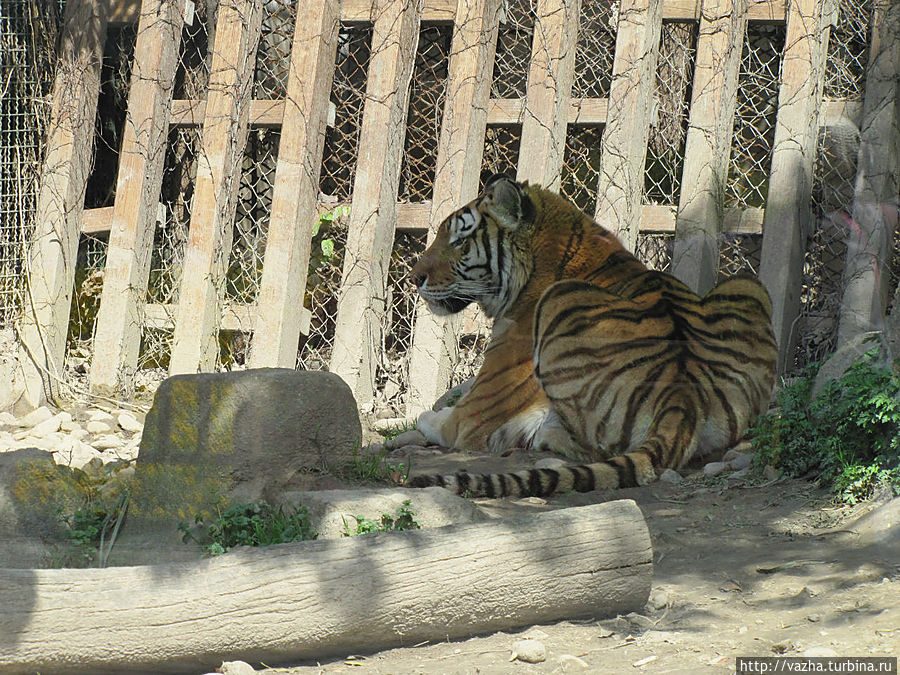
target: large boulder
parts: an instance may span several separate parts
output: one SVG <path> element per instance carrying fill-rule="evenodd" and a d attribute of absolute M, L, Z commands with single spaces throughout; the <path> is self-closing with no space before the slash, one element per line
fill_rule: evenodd
<path fill-rule="evenodd" d="M 206 373 L 172 376 L 161 384 L 145 420 L 126 521 L 113 554 L 112 564 L 149 562 L 155 547 L 181 547 L 177 525 L 199 516 L 207 520 L 229 503 L 254 501 L 278 493 L 301 473 L 338 471 L 352 460 L 361 443 L 361 427 L 357 405 L 348 386 L 336 374 L 284 369 L 257 369 L 226 373 Z M 148 535 L 153 532 L 160 534 L 154 543 Z"/>

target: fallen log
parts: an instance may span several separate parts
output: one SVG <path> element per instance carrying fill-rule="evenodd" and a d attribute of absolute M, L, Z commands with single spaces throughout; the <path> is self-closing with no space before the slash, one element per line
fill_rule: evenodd
<path fill-rule="evenodd" d="M 21 672 L 61 673 L 201 671 L 235 659 L 272 665 L 377 650 L 583 616 L 609 616 L 642 608 L 649 595 L 652 571 L 652 548 L 645 520 L 633 500 L 620 501 L 430 530 L 382 533 L 347 539 L 314 541 L 235 551 L 203 561 L 101 569 L 0 569 L 0 673 Z"/>

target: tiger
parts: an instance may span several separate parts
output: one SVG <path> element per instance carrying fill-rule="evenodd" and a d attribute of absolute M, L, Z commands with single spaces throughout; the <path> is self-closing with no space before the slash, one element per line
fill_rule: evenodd
<path fill-rule="evenodd" d="M 647 268 L 611 233 L 557 193 L 501 174 L 488 179 L 480 196 L 447 217 L 410 271 L 410 279 L 431 312 L 440 316 L 458 313 L 475 301 L 494 323 L 484 360 L 469 391 L 452 406 L 419 414 L 416 426 L 429 442 L 470 452 L 501 454 L 516 447 L 560 453 L 572 462 L 556 468 L 536 468 L 500 474 L 419 475 L 408 480 L 409 487 L 441 486 L 471 497 L 546 497 L 557 492 L 625 488 L 651 484 L 664 469 L 681 469 L 690 459 L 732 448 L 770 401 L 775 378 L 777 347 L 771 324 L 772 302 L 762 282 L 747 274 L 725 279 L 702 298 L 674 276 Z"/>

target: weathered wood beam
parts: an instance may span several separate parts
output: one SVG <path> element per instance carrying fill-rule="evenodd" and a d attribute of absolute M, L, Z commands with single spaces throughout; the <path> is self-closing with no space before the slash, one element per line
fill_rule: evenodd
<path fill-rule="evenodd" d="M 62 377 L 71 301 L 87 179 L 91 168 L 95 117 L 100 86 L 100 76 L 107 22 L 106 5 L 85 0 L 70 0 L 66 4 L 51 110 L 34 219 L 35 229 L 27 252 L 26 291 L 20 335 L 21 344 L 20 357 L 24 402 L 26 407 L 38 407 L 48 398 L 55 399 L 58 393 L 58 381 Z"/>
<path fill-rule="evenodd" d="M 376 347 L 381 344 L 381 322 L 384 314 L 388 265 L 396 221 L 396 206 L 405 133 L 410 84 L 419 34 L 422 0 L 380 0 L 373 28 L 370 64 L 359 141 L 359 160 L 355 176 L 330 370 L 341 376 L 351 388 L 361 408 L 367 408 L 374 394 Z"/>
<path fill-rule="evenodd" d="M 215 47 L 213 53 L 188 239 L 185 247 L 176 323 L 169 369 L 169 375 L 213 370 L 218 350 L 218 326 L 224 290 L 224 276 L 231 250 L 233 225 L 237 203 L 236 197 L 248 132 L 248 119 L 256 52 L 261 30 L 262 0 L 221 0 L 217 10 Z"/>
<path fill-rule="evenodd" d="M 580 617 L 609 617 L 643 608 L 651 588 L 653 551 L 645 520 L 633 500 L 617 501 L 463 525 L 246 549 L 197 562 L 97 569 L 0 569 L 0 671 L 78 674 L 104 672 L 203 672 L 231 660 L 280 663 L 377 650 Z"/>
<path fill-rule="evenodd" d="M 844 284 L 837 344 L 842 345 L 865 332 L 884 329 L 887 302 L 893 290 L 889 285 L 893 236 L 898 225 L 898 196 L 900 192 L 900 5 L 894 0 L 877 0 L 872 15 L 871 38 L 867 71 L 863 118 L 861 126 L 856 187 L 849 226 L 847 255 L 844 270 Z"/>
<path fill-rule="evenodd" d="M 727 181 L 742 48 L 746 27 L 747 0 L 704 0 L 699 30 L 689 122 L 684 151 L 685 160 L 682 174 L 672 266 L 672 273 L 702 297 L 716 284 L 719 258 L 719 233 L 724 231 L 724 216 L 725 188 Z"/>
<path fill-rule="evenodd" d="M 94 393 L 111 394 L 130 387 L 129 377 L 136 367 L 141 334 L 141 317 L 146 297 L 151 251 L 161 189 L 171 106 L 171 100 L 183 19 L 181 0 L 143 0 L 138 28 L 125 128 L 120 156 L 116 192 L 100 306 L 97 318 L 89 386 Z"/>
<path fill-rule="evenodd" d="M 339 21 L 337 0 L 310 3 L 303 12 L 297 11 L 287 88 L 287 102 L 282 123 L 262 277 L 258 297 L 259 312 L 251 346 L 250 367 L 294 367 L 296 363 L 313 230 L 317 220 L 316 208 L 330 92 L 332 87 Z"/>
<path fill-rule="evenodd" d="M 598 186 L 598 198 L 595 216 L 598 223 L 616 233 L 626 248 L 634 252 L 640 225 L 642 200 L 645 176 L 645 164 L 651 117 L 662 16 L 660 0 L 623 0 L 620 4 L 613 72 L 609 98 L 607 123 L 602 136 Z"/>
<path fill-rule="evenodd" d="M 778 101 L 778 111 L 772 155 L 759 276 L 769 291 L 773 304 L 773 328 L 779 348 L 778 371 L 782 372 L 795 344 L 794 324 L 799 312 L 802 270 L 806 241 L 812 226 L 810 204 L 819 119 L 824 83 L 828 41 L 835 0 L 792 0 L 788 10 L 785 45 Z"/>
<path fill-rule="evenodd" d="M 455 22 L 449 61 L 446 99 L 438 147 L 433 199 L 427 240 L 430 244 L 440 223 L 452 212 L 477 196 L 482 162 L 492 75 L 499 22 L 500 0 L 459 0 Z M 406 415 L 415 414 L 429 407 L 449 386 L 451 371 L 456 352 L 455 321 L 433 315 L 421 300 L 417 301 L 409 368 L 409 385 L 406 402 Z"/>
<path fill-rule="evenodd" d="M 524 108 L 522 114 L 522 132 L 518 156 L 529 158 L 518 163 L 517 180 L 540 184 L 551 190 L 557 191 L 560 185 L 572 86 L 574 81 L 575 55 L 581 0 L 538 0 Z"/>

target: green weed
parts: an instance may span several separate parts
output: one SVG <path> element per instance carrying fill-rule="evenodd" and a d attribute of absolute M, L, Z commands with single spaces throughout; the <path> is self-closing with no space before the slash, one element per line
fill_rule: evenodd
<path fill-rule="evenodd" d="M 354 451 L 354 456 L 345 469 L 345 477 L 350 479 L 368 483 L 374 482 L 379 483 L 388 483 L 394 485 L 405 483 L 411 467 L 403 462 L 395 463 L 388 461 L 387 454 L 387 449 L 383 448 L 379 453 L 362 453 L 358 449 Z"/>
<path fill-rule="evenodd" d="M 851 365 L 840 379 L 829 383 L 813 399 L 812 388 L 817 366 L 809 367 L 799 380 L 782 388 L 778 393 L 776 410 L 759 418 L 748 433 L 757 452 L 755 462 L 758 469 L 769 463 L 789 476 L 816 476 L 822 486 L 830 486 L 841 501 L 852 503 L 868 498 L 880 485 L 886 485 L 896 494 L 900 494 L 900 360 L 892 370 L 881 366 L 877 362 L 877 350 L 872 350 L 862 360 Z"/>
<path fill-rule="evenodd" d="M 410 500 L 404 500 L 397 509 L 395 515 L 383 514 L 379 523 L 363 516 L 354 516 L 356 524 L 353 532 L 345 521 L 345 529 L 348 537 L 377 532 L 394 531 L 402 531 L 420 529 L 420 524 L 415 518 L 415 514 L 412 509 Z"/>
<path fill-rule="evenodd" d="M 183 534 L 183 542 L 193 541 L 201 545 L 207 554 L 212 556 L 224 553 L 236 546 L 262 546 L 315 539 L 318 535 L 310 523 L 306 506 L 298 505 L 288 512 L 281 506 L 273 506 L 264 501 L 236 505 L 224 511 L 211 523 L 207 525 L 202 518 L 198 516 L 193 527 L 184 522 L 180 523 L 178 528 Z"/>

